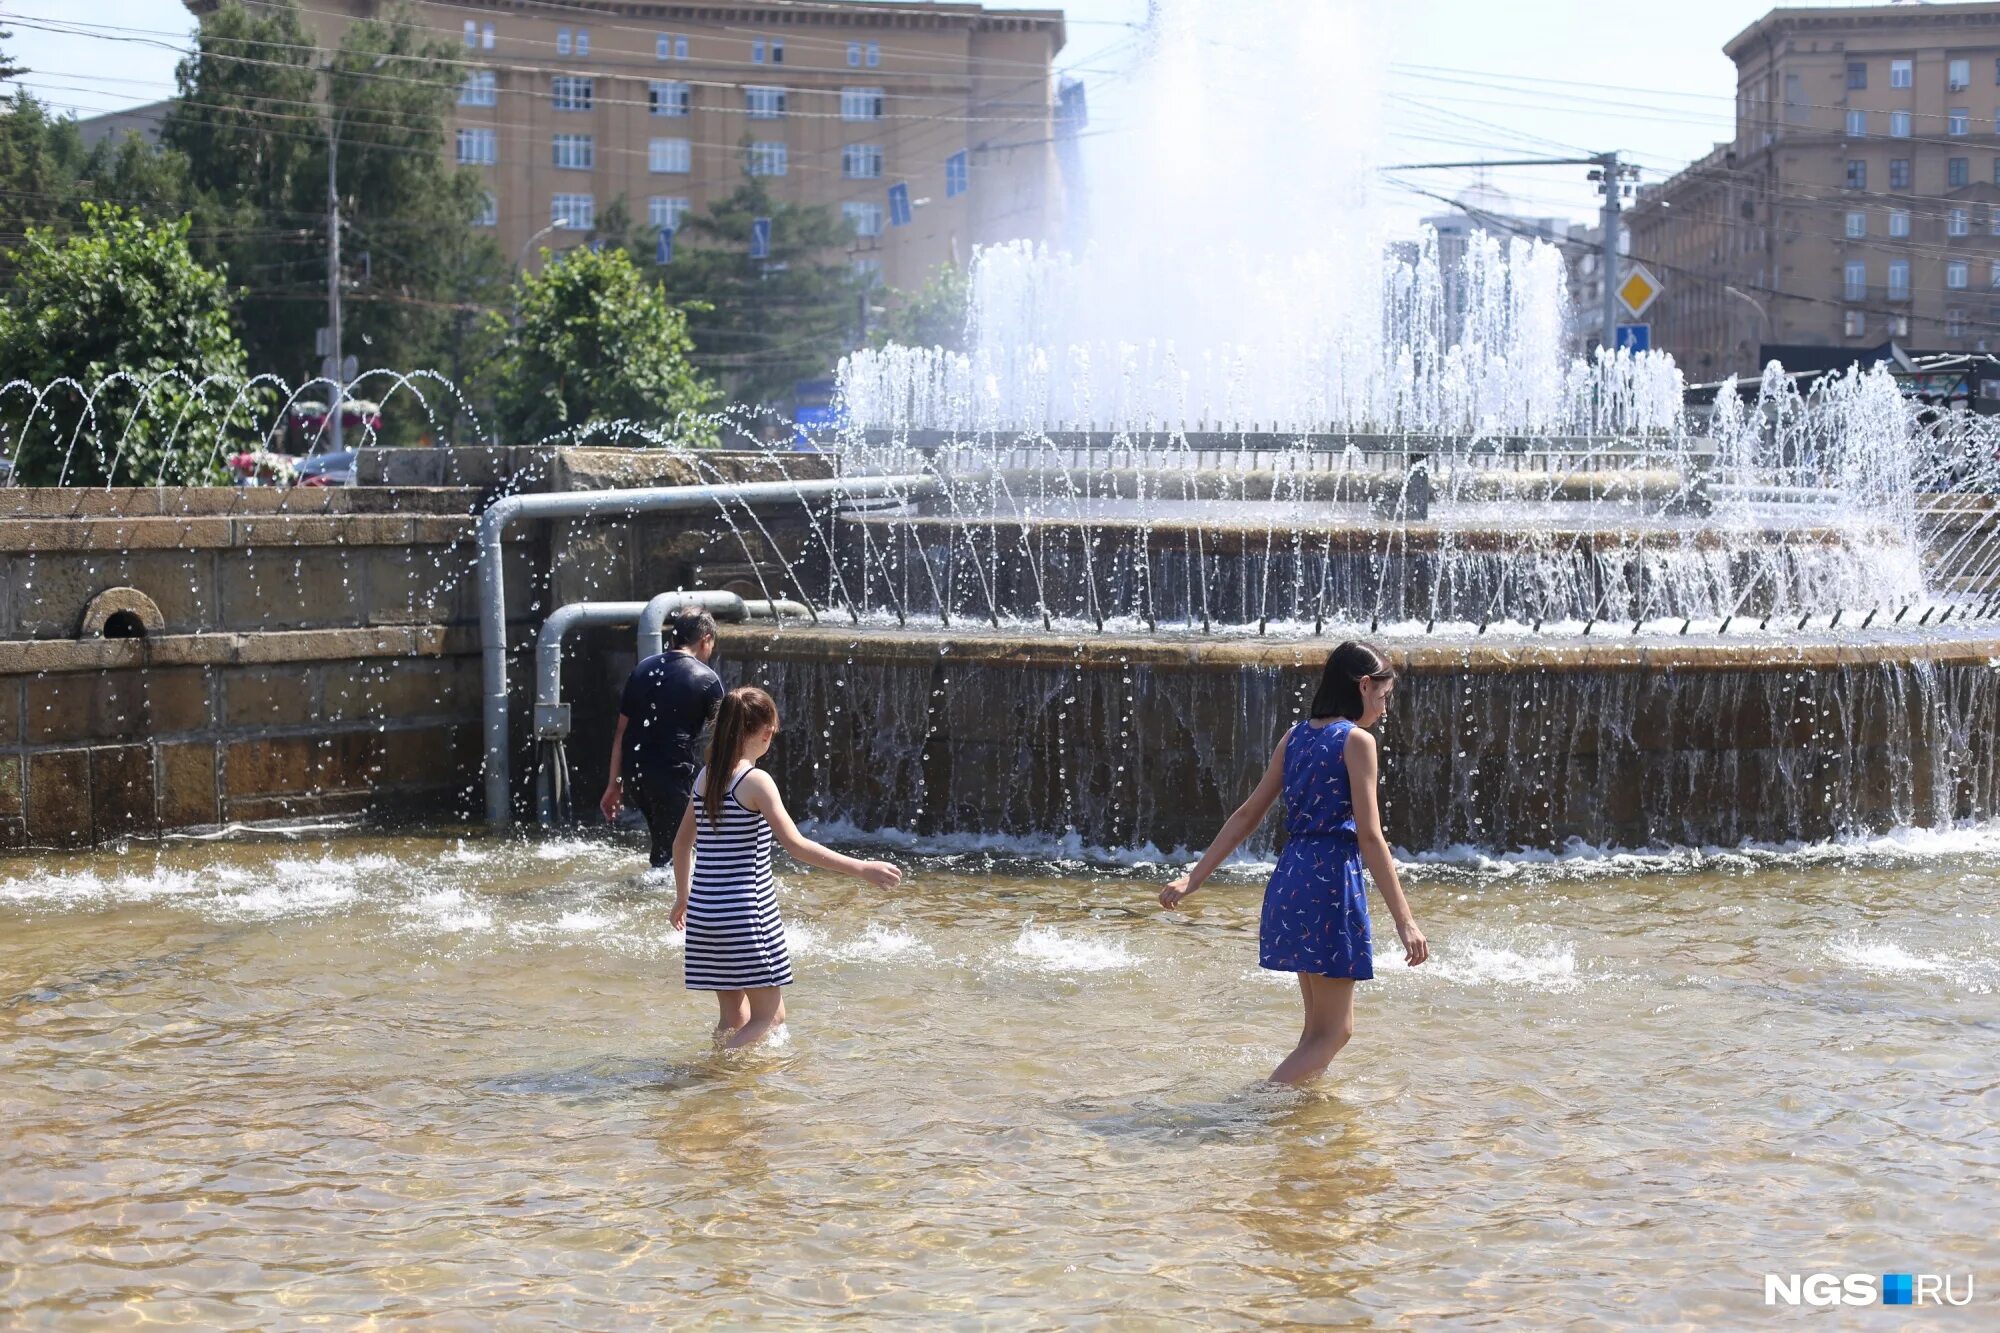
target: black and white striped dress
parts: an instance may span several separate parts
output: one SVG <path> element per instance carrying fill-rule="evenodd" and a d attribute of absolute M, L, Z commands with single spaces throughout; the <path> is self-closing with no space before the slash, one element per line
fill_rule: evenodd
<path fill-rule="evenodd" d="M 737 788 L 751 770 L 747 767 L 730 785 L 723 801 L 720 823 L 712 822 L 702 794 L 705 774 L 697 775 L 693 796 L 697 833 L 685 936 L 685 985 L 692 990 L 742 990 L 789 985 L 793 979 L 777 902 L 771 863 L 773 836 L 766 818 L 737 801 Z"/>

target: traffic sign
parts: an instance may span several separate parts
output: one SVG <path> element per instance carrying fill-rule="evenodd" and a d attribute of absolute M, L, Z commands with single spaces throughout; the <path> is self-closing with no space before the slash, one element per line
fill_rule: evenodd
<path fill-rule="evenodd" d="M 1616 291 L 1619 300 L 1635 319 L 1643 315 L 1652 302 L 1662 293 L 1663 285 L 1643 265 L 1635 263 L 1628 268 Z"/>
<path fill-rule="evenodd" d="M 665 265 L 671 262 L 673 257 L 673 249 L 674 227 L 662 227 L 659 231 L 656 247 L 656 264 Z"/>
<path fill-rule="evenodd" d="M 1617 324 L 1616 349 L 1634 353 L 1650 351 L 1650 323 L 1645 323 Z"/>
<path fill-rule="evenodd" d="M 891 226 L 901 226 L 909 224 L 913 218 L 908 187 L 906 183 L 899 183 L 889 187 L 888 196 Z"/>
<path fill-rule="evenodd" d="M 768 258 L 770 250 L 771 226 L 771 219 L 767 217 L 753 218 L 750 249 L 750 257 L 759 260 Z"/>

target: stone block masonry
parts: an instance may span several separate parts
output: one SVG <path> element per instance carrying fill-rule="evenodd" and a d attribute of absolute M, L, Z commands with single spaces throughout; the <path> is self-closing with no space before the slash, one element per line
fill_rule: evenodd
<path fill-rule="evenodd" d="M 77 846 L 174 829 L 334 815 L 455 818 L 469 812 L 480 775 L 480 694 L 473 540 L 478 509 L 496 492 L 826 476 L 825 459 L 713 453 L 694 461 L 650 450 L 382 450 L 375 471 L 440 479 L 453 484 L 280 489 L 0 489 L 0 847 Z M 527 655 L 542 618 L 562 600 L 632 600 L 718 578 L 742 580 L 749 564 L 777 571 L 806 548 L 799 515 L 736 531 L 725 521 L 668 523 L 641 519 L 525 526 L 509 534 L 506 556 L 522 799 L 532 778 Z M 596 673 L 576 672 L 579 693 L 602 692 Z"/>

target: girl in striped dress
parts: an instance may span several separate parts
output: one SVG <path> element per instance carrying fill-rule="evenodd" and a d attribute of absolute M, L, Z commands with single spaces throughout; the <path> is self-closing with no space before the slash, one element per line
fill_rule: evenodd
<path fill-rule="evenodd" d="M 850 859 L 802 836 L 787 811 L 773 779 L 754 765 L 771 747 L 780 723 L 771 696 L 752 686 L 729 691 L 720 705 L 703 770 L 695 777 L 695 791 L 675 839 L 673 862 L 678 893 L 671 917 L 674 928 L 684 931 L 686 988 L 714 992 L 720 1009 L 716 1036 L 731 1049 L 757 1044 L 785 1022 L 782 988 L 793 981 L 773 879 L 771 857 L 774 840 L 802 864 L 855 876 L 884 889 L 896 887 L 902 874 L 892 863 Z"/>

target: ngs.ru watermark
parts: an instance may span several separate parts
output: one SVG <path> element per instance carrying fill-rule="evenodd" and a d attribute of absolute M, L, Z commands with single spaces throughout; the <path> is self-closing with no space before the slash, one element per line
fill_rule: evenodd
<path fill-rule="evenodd" d="M 1849 1305 L 1889 1305 L 1912 1306 L 1937 1305 L 1966 1306 L 1973 1301 L 1973 1279 L 1971 1274 L 1853 1274 L 1840 1275 L 1825 1273 L 1779 1275 L 1764 1274 L 1765 1305 L 1820 1306 Z"/>

